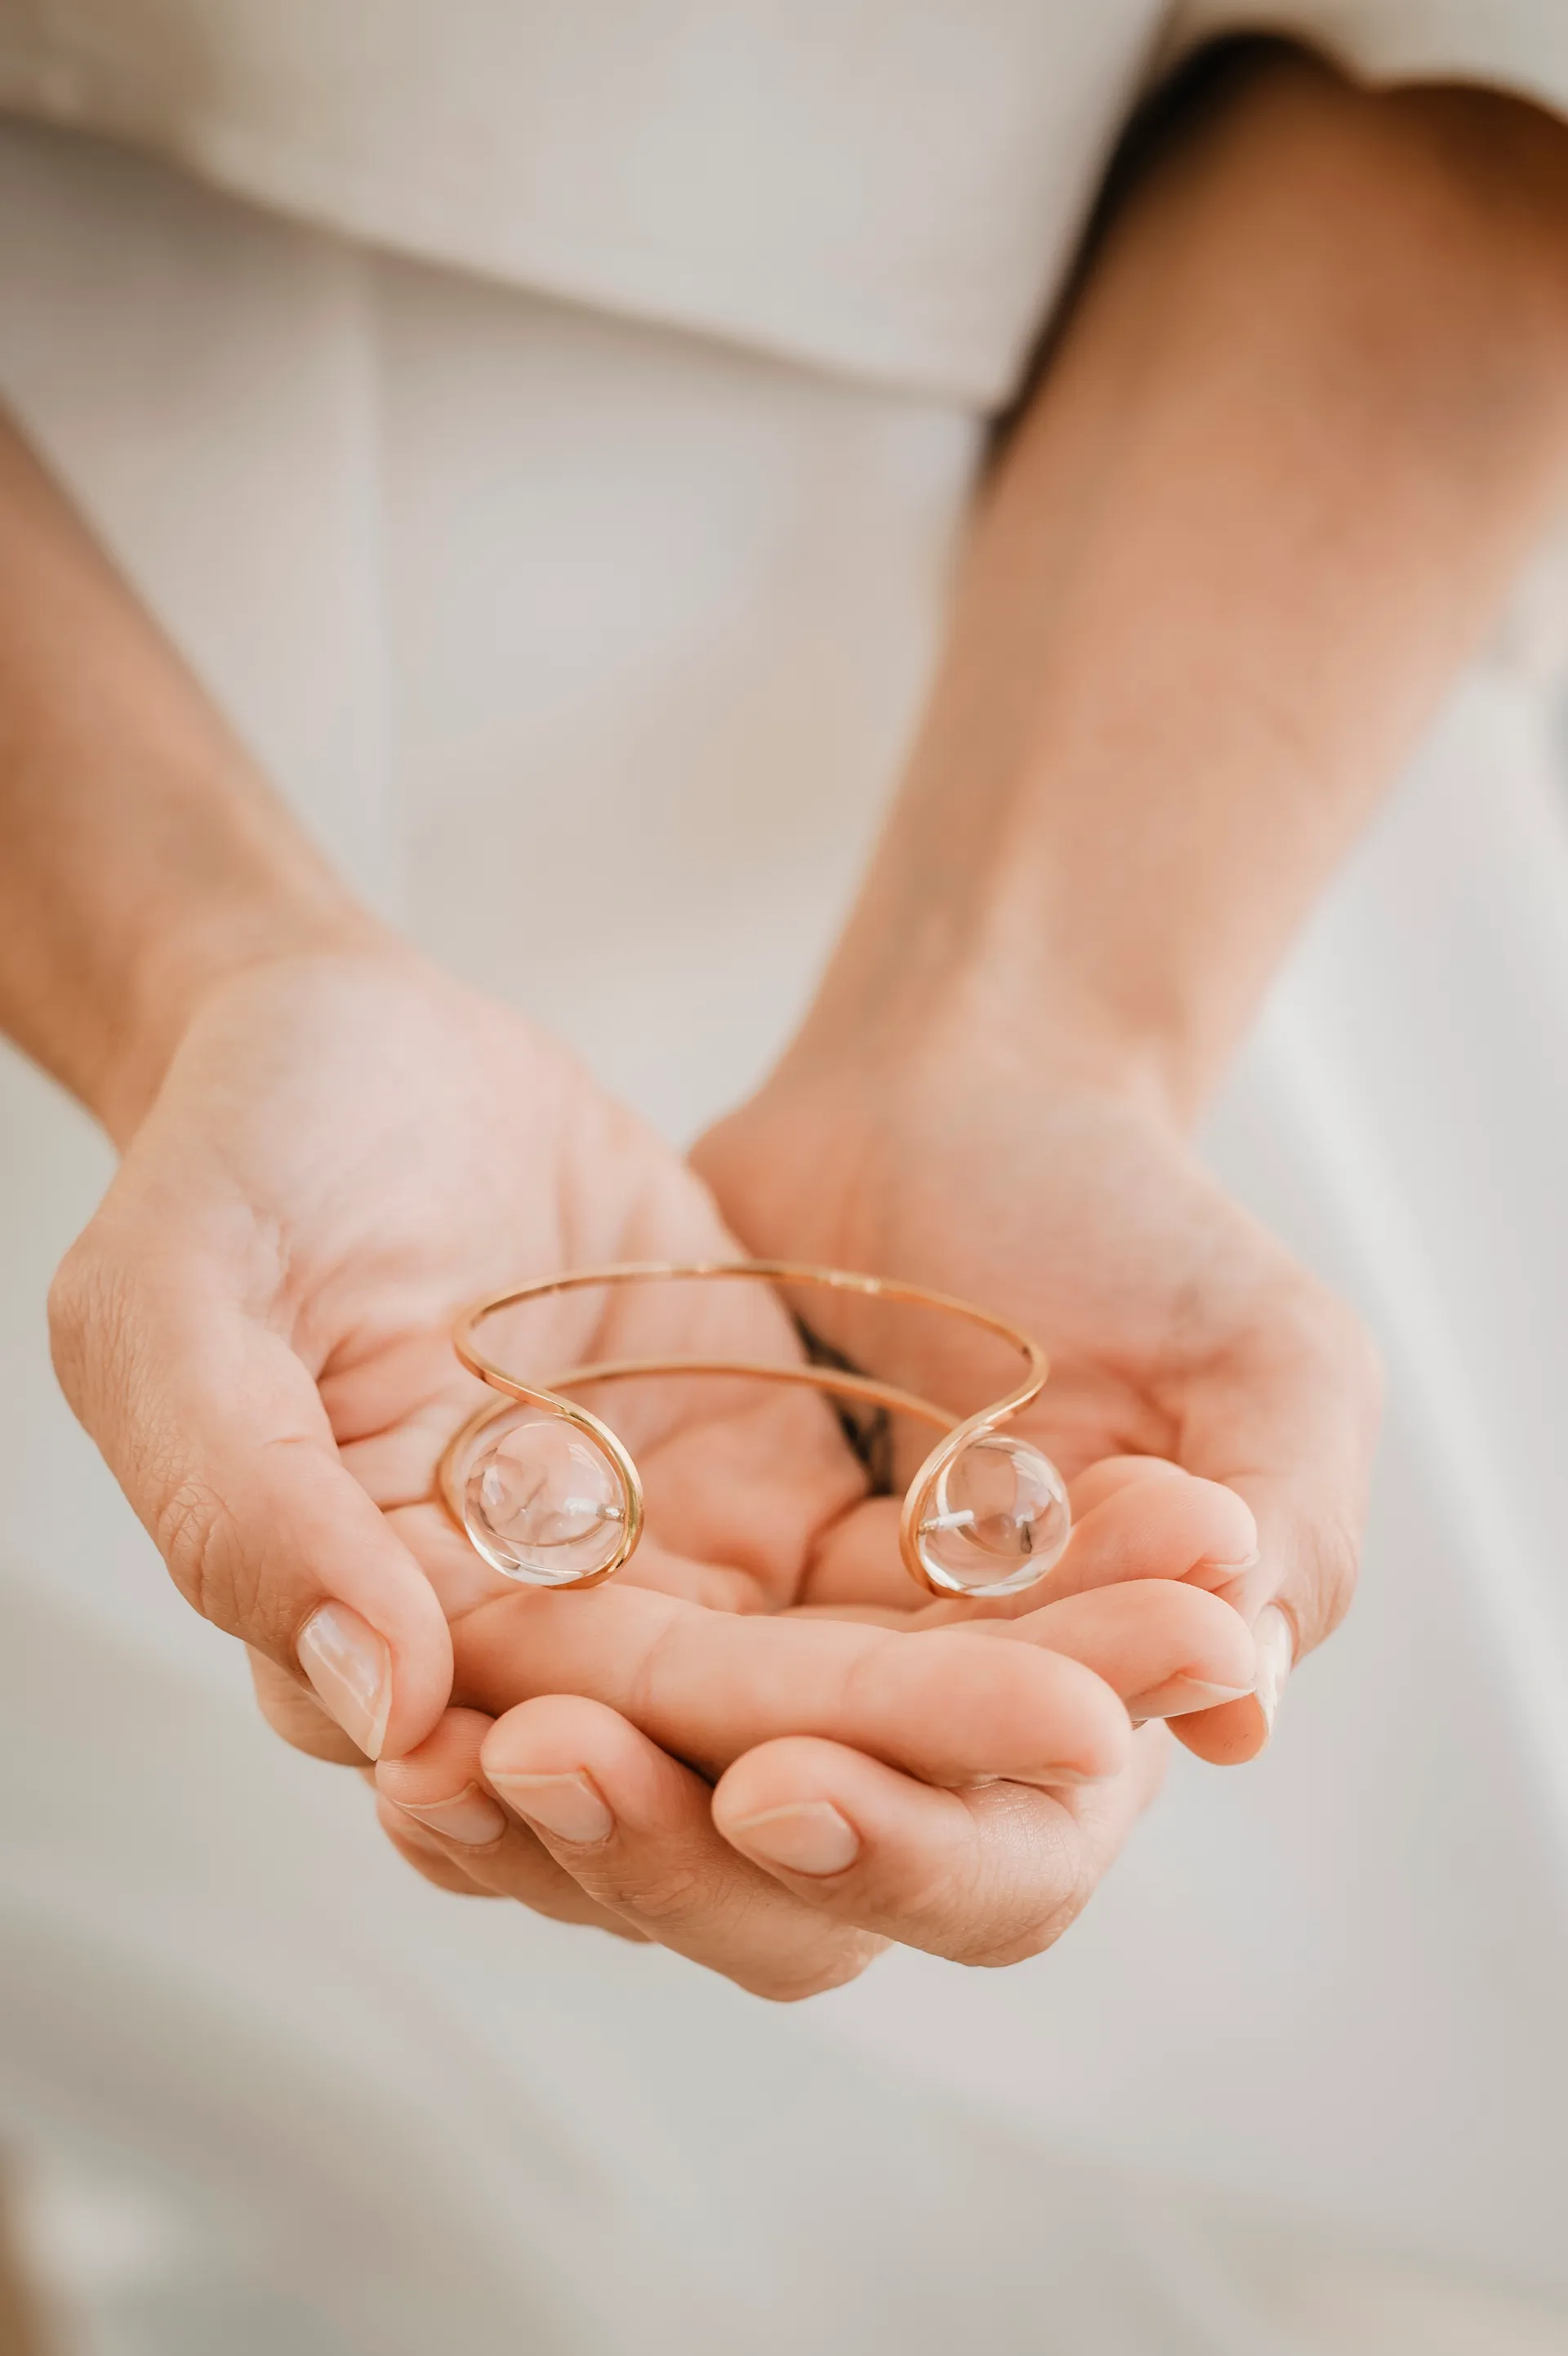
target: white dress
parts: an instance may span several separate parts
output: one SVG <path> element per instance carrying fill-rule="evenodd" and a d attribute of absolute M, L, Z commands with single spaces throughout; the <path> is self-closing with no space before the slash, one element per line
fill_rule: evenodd
<path fill-rule="evenodd" d="M 1395 1377 L 1363 1594 L 1347 1631 L 1293 1686 L 1270 1756 L 1240 1775 L 1187 1767 L 1072 1937 L 1036 1965 L 979 1976 L 903 1954 L 837 1997 L 781 2015 L 670 1959 L 428 1891 L 375 1838 L 361 1785 L 293 1756 L 254 1724 L 233 1649 L 187 1613 L 48 1380 L 41 1308 L 51 1265 L 93 1206 L 108 1155 L 81 1116 L 15 1057 L 0 1066 L 1 1449 L 0 2132 L 22 2158 L 27 2216 L 99 2352 L 427 2356 L 435 2350 L 934 2356 L 958 2347 L 1097 2356 L 1342 2356 L 1567 2349 L 1568 1612 L 1552 1470 L 1568 1376 L 1568 863 L 1558 682 L 1567 602 L 1547 567 L 1452 706 L 1285 971 L 1209 1138 L 1222 1173 L 1374 1319 Z M 316 831 L 363 890 L 450 963 L 570 1034 L 611 1084 L 680 1138 L 744 1090 L 789 1029 L 843 907 L 923 687 L 977 446 L 1047 309 L 1118 129 L 1148 78 L 1195 39 L 1254 20 L 1303 32 L 1369 74 L 1488 78 L 1568 107 L 1568 11 L 1552 5 L 1045 5 L 1045 0 L 597 0 L 584 7 L 381 0 L 372 39 L 357 0 L 0 0 L 0 100 L 60 125 L 0 129 L 0 386 Z"/>

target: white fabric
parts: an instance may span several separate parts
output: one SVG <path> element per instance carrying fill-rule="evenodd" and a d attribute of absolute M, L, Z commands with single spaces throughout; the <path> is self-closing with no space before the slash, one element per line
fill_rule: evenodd
<path fill-rule="evenodd" d="M 1240 33 L 1280 34 L 1309 45 L 1372 83 L 1442 80 L 1487 84 L 1561 110 L 1568 99 L 1568 13 L 1554 0 L 1176 0 L 1165 27 L 1160 64 L 1219 36 Z"/>
<path fill-rule="evenodd" d="M 682 323 L 830 367 L 986 407 L 1005 401 L 1061 283 L 1112 145 L 1149 74 L 1201 40 L 1235 29 L 1270 29 L 1313 42 L 1374 80 L 1434 74 L 1487 80 L 1568 107 L 1568 31 L 1560 0 L 0 0 L 0 104 L 142 142 L 230 189 L 388 246 L 629 314 Z"/>
<path fill-rule="evenodd" d="M 1500 662 L 1468 684 L 1286 975 L 1213 1141 L 1221 1166 L 1376 1318 L 1396 1377 L 1365 1593 L 1347 1633 L 1291 1689 L 1273 1754 L 1245 1776 L 1187 1771 L 1073 1937 L 1036 1965 L 978 1977 L 904 1955 L 834 1998 L 784 2019 L 664 1960 L 427 1894 L 374 1849 L 359 1786 L 294 1760 L 251 1728 L 231 1651 L 181 1607 L 44 1372 L 47 1275 L 103 1182 L 102 1144 L 37 1075 L 0 1063 L 4 1577 L 7 1976 L 0 1996 L 5 2120 L 65 2173 L 131 2174 L 246 2283 L 297 2300 L 186 2344 L 397 2355 L 446 2346 L 945 2356 L 956 2344 L 1096 2356 L 1344 2356 L 1357 2348 L 1499 2356 L 1562 2345 L 1561 2313 L 1343 2255 L 1354 2244 L 1568 2295 L 1560 2197 L 1568 2160 L 1568 1779 L 1554 1414 L 1568 1384 L 1562 1205 L 1568 1186 L 1568 862 L 1550 695 Z M 272 220 L 93 145 L 19 130 L 0 136 L 0 386 L 336 855 L 438 954 L 567 1029 L 614 1084 L 680 1135 L 738 1092 L 789 1024 L 855 870 L 922 683 L 980 429 L 962 403 L 866 389 L 376 255 Z M 1134 2198 L 1112 2164 L 1187 2185 Z"/>

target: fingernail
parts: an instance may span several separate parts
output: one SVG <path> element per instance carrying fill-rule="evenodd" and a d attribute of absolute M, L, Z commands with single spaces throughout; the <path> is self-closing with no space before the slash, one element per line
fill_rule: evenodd
<path fill-rule="evenodd" d="M 403 1813 L 444 1837 L 466 1846 L 483 1846 L 494 1841 L 505 1831 L 507 1819 L 503 1811 L 472 1782 L 457 1796 L 428 1804 L 395 1803 Z"/>
<path fill-rule="evenodd" d="M 556 1837 L 580 1846 L 605 1841 L 614 1830 L 614 1815 L 585 1772 L 548 1774 L 491 1774 L 490 1780 L 521 1815 Z"/>
<path fill-rule="evenodd" d="M 854 1861 L 862 1846 L 856 1831 L 832 1804 L 822 1801 L 786 1804 L 737 1822 L 728 1829 L 746 1850 L 763 1862 L 801 1874 L 826 1877 L 843 1871 Z"/>
<path fill-rule="evenodd" d="M 1289 1621 L 1278 1606 L 1269 1605 L 1261 1612 L 1252 1631 L 1257 1650 L 1257 1674 L 1253 1689 L 1262 1708 L 1267 1727 L 1272 1731 L 1280 1696 L 1294 1662 L 1294 1637 Z"/>
<path fill-rule="evenodd" d="M 1188 1715 L 1251 1696 L 1256 1688 L 1250 1687 L 1236 1687 L 1194 1678 L 1177 1677 L 1125 1703 L 1130 1715 L 1138 1723 L 1150 1719 Z"/>
<path fill-rule="evenodd" d="M 391 1653 L 385 1640 L 353 1609 L 332 1601 L 318 1608 L 302 1630 L 297 1645 L 298 1663 L 320 1701 L 350 1739 L 372 1760 L 380 1757 L 392 1700 Z"/>

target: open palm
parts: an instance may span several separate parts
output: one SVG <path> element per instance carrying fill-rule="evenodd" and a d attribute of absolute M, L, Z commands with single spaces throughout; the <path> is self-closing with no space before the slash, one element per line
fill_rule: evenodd
<path fill-rule="evenodd" d="M 1165 1121 L 1123 1096 L 993 1065 L 979 1049 L 936 1070 L 884 1057 L 875 1073 L 814 1070 L 800 1060 L 703 1141 L 695 1158 L 748 1249 L 838 1258 L 984 1301 L 1037 1334 L 1052 1354 L 1052 1377 L 1027 1427 L 1091 1500 L 1111 1462 L 1131 1456 L 1170 1462 L 1227 1489 L 1251 1507 L 1256 1543 L 1191 1572 L 1255 1621 L 1267 1610 L 1283 1615 L 1293 1656 L 1328 1634 L 1350 1600 L 1376 1418 L 1376 1360 L 1355 1318 L 1208 1178 Z M 1181 1718 L 1175 1730 L 1204 1756 L 1249 1757 L 1267 1737 L 1266 1711 L 1252 1698 Z M 1116 1570 L 1081 1553 L 1064 1562 L 1055 1592 Z M 834 1337 L 853 1353 L 868 1345 L 851 1306 L 835 1310 Z M 918 1387 L 929 1369 L 907 1355 L 877 1370 Z"/>
<path fill-rule="evenodd" d="M 57 1355 L 68 1389 L 190 1600 L 271 1664 L 260 1683 L 274 1721 L 312 1750 L 382 1756 L 383 1821 L 435 1877 L 654 1937 L 777 1994 L 841 1979 L 890 1935 L 992 1959 L 1042 1944 L 1076 1912 L 1152 1784 L 1158 1750 L 1128 1725 L 1251 1682 L 1251 1645 L 1235 1615 L 1172 1575 L 1224 1553 L 1236 1503 L 1193 1482 L 1176 1512 L 1130 1511 L 1124 1495 L 1087 1496 L 1058 1602 L 972 1630 L 961 1604 L 925 1610 L 897 1568 L 890 1516 L 821 1398 L 780 1387 L 705 1379 L 638 1385 L 615 1403 L 648 1488 L 648 1534 L 625 1575 L 590 1594 L 521 1591 L 485 1567 L 433 1500 L 436 1460 L 478 1391 L 450 1351 L 452 1313 L 478 1293 L 581 1265 L 734 1257 L 737 1249 L 700 1180 L 531 1024 L 400 951 L 285 962 L 236 979 L 199 1011 L 100 1212 L 62 1268 L 54 1303 Z M 800 1346 L 784 1306 L 761 1286 L 714 1286 L 558 1297 L 539 1311 L 527 1340 L 541 1372 L 603 1355 L 784 1356 Z M 833 1869 L 765 1838 L 832 1818 L 852 1840 Z M 298 1659 L 358 1746 L 347 1746 L 296 1682 Z"/>

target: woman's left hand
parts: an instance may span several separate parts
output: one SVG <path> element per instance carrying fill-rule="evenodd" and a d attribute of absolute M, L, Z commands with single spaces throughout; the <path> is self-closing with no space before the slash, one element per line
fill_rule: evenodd
<path fill-rule="evenodd" d="M 1051 1379 L 1024 1425 L 1069 1476 L 1079 1509 L 1101 1498 L 1129 1456 L 1181 1468 L 1243 1501 L 1255 1539 L 1223 1564 L 1209 1556 L 1185 1574 L 1234 1603 L 1257 1637 L 1258 1688 L 1246 1697 L 1173 1718 L 1173 1731 L 1199 1756 L 1223 1762 L 1249 1760 L 1265 1744 L 1287 1671 L 1337 1626 L 1352 1595 L 1381 1389 L 1376 1354 L 1359 1321 L 1202 1172 L 1170 1123 L 1123 1090 L 1012 1066 L 977 1041 L 940 1059 L 923 1047 L 854 1059 L 843 1033 L 832 1061 L 800 1048 L 758 1097 L 704 1139 L 694 1155 L 733 1230 L 757 1254 L 830 1261 L 908 1279 L 975 1301 L 1030 1330 L 1051 1354 Z M 916 1357 L 876 1357 L 875 1338 L 837 1304 L 829 1340 L 917 1390 L 933 1373 Z M 1053 1596 L 1135 1572 L 1129 1555 L 1074 1553 L 1051 1582 Z"/>

